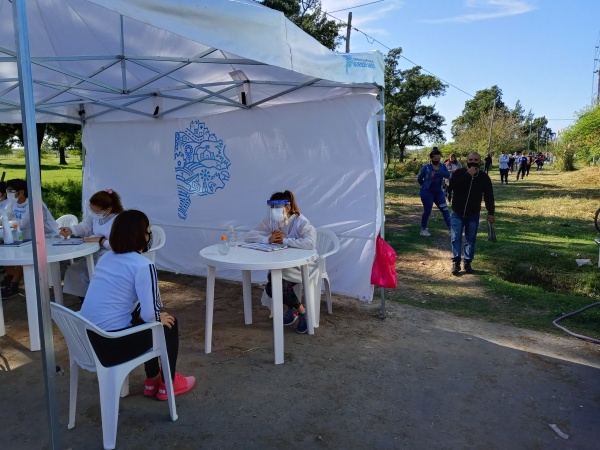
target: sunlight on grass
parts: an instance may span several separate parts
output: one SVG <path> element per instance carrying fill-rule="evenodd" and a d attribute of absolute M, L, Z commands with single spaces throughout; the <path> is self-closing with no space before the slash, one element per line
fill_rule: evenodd
<path fill-rule="evenodd" d="M 600 275 L 598 271 L 598 248 L 594 241 L 599 236 L 593 224 L 594 213 L 600 206 L 600 167 L 588 167 L 571 173 L 561 173 L 549 170 L 533 172 L 524 181 L 514 182 L 514 174 L 510 178 L 510 185 L 500 185 L 498 173 L 493 171 L 490 175 L 494 184 L 496 204 L 496 228 L 498 243 L 487 242 L 485 228 L 481 226 L 477 241 L 476 266 L 481 287 L 488 292 L 490 298 L 469 295 L 459 287 L 445 287 L 444 295 L 436 295 L 435 291 L 440 289 L 433 282 L 414 286 L 428 298 L 396 299 L 401 302 L 424 308 L 444 310 L 463 316 L 477 317 L 508 324 L 546 331 L 559 331 L 550 323 L 557 317 L 600 299 Z M 421 207 L 417 184 L 411 179 L 389 180 L 386 185 L 386 211 L 388 218 L 395 225 L 386 234 L 386 238 L 397 250 L 399 258 L 426 254 L 430 243 L 419 238 Z M 600 308 L 592 309 L 583 316 L 569 319 L 569 323 L 582 334 L 600 336 Z M 440 215 L 434 208 L 430 224 L 440 232 L 445 228 Z M 590 259 L 592 265 L 579 267 L 574 259 Z"/>

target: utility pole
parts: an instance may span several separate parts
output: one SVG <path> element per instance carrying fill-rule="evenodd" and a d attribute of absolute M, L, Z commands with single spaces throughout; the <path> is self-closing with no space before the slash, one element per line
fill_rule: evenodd
<path fill-rule="evenodd" d="M 347 31 L 346 38 L 346 53 L 350 53 L 350 42 L 351 28 L 352 16 L 352 12 L 349 12 L 348 15 Z"/>
<path fill-rule="evenodd" d="M 492 115 L 491 119 L 489 136 L 488 143 L 488 149 L 487 153 L 490 154 L 491 152 L 491 145 L 492 135 L 493 125 L 495 113 L 495 106 L 496 100 L 494 97 L 493 106 Z"/>

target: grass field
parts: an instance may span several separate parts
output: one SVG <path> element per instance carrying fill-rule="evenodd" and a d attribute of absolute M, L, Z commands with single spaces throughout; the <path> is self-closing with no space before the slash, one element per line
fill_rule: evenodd
<path fill-rule="evenodd" d="M 65 214 L 76 214 L 81 220 L 82 171 L 82 166 L 80 157 L 72 157 L 67 159 L 68 165 L 64 166 L 59 165 L 59 158 L 46 158 L 42 159 L 40 168 L 41 172 L 42 194 L 43 199 L 55 218 Z M 0 173 L 5 172 L 5 181 L 14 178 L 21 178 L 25 179 L 26 175 L 25 161 L 24 158 L 8 158 L 4 157 L 0 159 Z"/>
<path fill-rule="evenodd" d="M 591 303 L 600 301 L 600 273 L 598 267 L 598 248 L 593 239 L 599 237 L 593 223 L 594 213 L 600 206 L 600 167 L 588 167 L 568 174 L 549 170 L 546 166 L 542 172 L 533 171 L 525 181 L 514 182 L 515 174 L 510 175 L 510 185 L 500 185 L 498 171 L 491 171 L 496 201 L 496 228 L 498 243 L 486 241 L 486 227 L 480 227 L 476 249 L 476 276 L 484 294 L 480 296 L 466 296 L 451 281 L 442 288 L 444 295 L 434 295 L 433 291 L 441 291 L 433 273 L 431 282 L 418 287 L 431 295 L 427 302 L 404 298 L 398 300 L 415 306 L 449 311 L 460 315 L 480 318 L 523 327 L 547 331 L 557 330 L 551 323 L 553 319 Z M 413 216 L 410 221 L 386 229 L 386 239 L 396 248 L 399 259 L 415 254 L 427 254 L 433 241 L 420 237 L 420 215 L 422 211 L 417 184 L 414 178 L 387 181 L 387 198 L 390 202 L 386 212 L 388 223 L 394 223 L 394 216 Z M 583 334 L 600 337 L 600 308 L 593 308 L 563 323 Z M 449 253 L 450 245 L 447 231 L 440 213 L 435 210 L 429 222 L 431 232 L 441 238 L 440 245 L 448 250 L 448 261 L 444 270 L 450 271 Z M 590 259 L 593 264 L 579 267 L 574 259 Z"/>

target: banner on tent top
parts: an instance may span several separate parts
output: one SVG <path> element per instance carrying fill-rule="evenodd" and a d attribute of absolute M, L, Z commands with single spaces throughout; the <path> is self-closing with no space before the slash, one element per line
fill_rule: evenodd
<path fill-rule="evenodd" d="M 272 193 L 288 189 L 295 193 L 300 211 L 316 226 L 327 226 L 340 237 L 341 250 L 327 261 L 333 291 L 370 301 L 373 291 L 370 281 L 375 239 L 379 225 L 379 153 L 375 115 L 381 106 L 372 95 L 356 95 L 332 100 L 235 111 L 210 117 L 181 120 L 158 120 L 154 122 L 98 123 L 86 125 L 83 135 L 87 156 L 84 172 L 84 198 L 88 199 L 94 192 L 109 187 L 120 193 L 125 208 L 134 208 L 144 211 L 153 223 L 165 228 L 167 242 L 156 257 L 158 268 L 181 273 L 206 275 L 206 267 L 199 261 L 198 251 L 217 242 L 231 225 L 242 235 L 260 222 L 266 213 L 266 202 Z M 220 278 L 240 279 L 242 274 L 219 271 Z M 253 281 L 264 281 L 267 273 L 253 273 Z"/>

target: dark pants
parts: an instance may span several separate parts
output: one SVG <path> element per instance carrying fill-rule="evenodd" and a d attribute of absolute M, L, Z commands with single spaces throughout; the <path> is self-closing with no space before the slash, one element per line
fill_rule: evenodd
<path fill-rule="evenodd" d="M 433 191 L 426 189 L 420 189 L 420 195 L 424 210 L 421 221 L 421 225 L 422 229 L 426 229 L 429 217 L 431 213 L 434 203 L 441 212 L 445 221 L 447 226 L 450 227 L 450 215 L 444 193 L 441 189 Z"/>
<path fill-rule="evenodd" d="M 301 303 L 294 291 L 294 286 L 298 283 L 294 283 L 284 279 L 282 279 L 282 291 L 283 303 L 289 308 L 293 308 L 298 309 Z M 269 271 L 268 276 L 268 281 L 265 287 L 265 290 L 268 296 L 272 298 L 272 289 L 271 274 Z"/>
<path fill-rule="evenodd" d="M 152 348 L 152 331 L 148 330 L 119 338 L 112 339 L 103 337 L 89 330 L 88 331 L 88 336 L 93 347 L 99 359 L 103 366 L 108 367 L 114 366 L 130 360 L 146 352 Z M 170 369 L 172 379 L 176 378 L 175 377 L 179 343 L 178 336 L 178 323 L 175 319 L 175 324 L 170 328 L 163 326 L 164 330 Z M 153 358 L 145 363 L 145 370 L 147 378 L 154 378 L 160 371 L 159 358 Z M 128 329 L 144 323 L 139 316 L 139 310 L 136 309 L 132 315 L 132 327 L 125 328 Z"/>
<path fill-rule="evenodd" d="M 508 175 L 509 169 L 507 168 L 505 169 L 499 169 L 501 178 L 501 183 L 504 183 L 508 184 Z"/>
<path fill-rule="evenodd" d="M 525 174 L 528 176 L 530 171 L 531 166 L 529 165 L 526 166 Z"/>
<path fill-rule="evenodd" d="M 523 178 L 525 177 L 526 167 L 525 165 L 519 167 L 517 175 L 517 179 L 518 181 L 520 174 L 522 179 Z"/>

